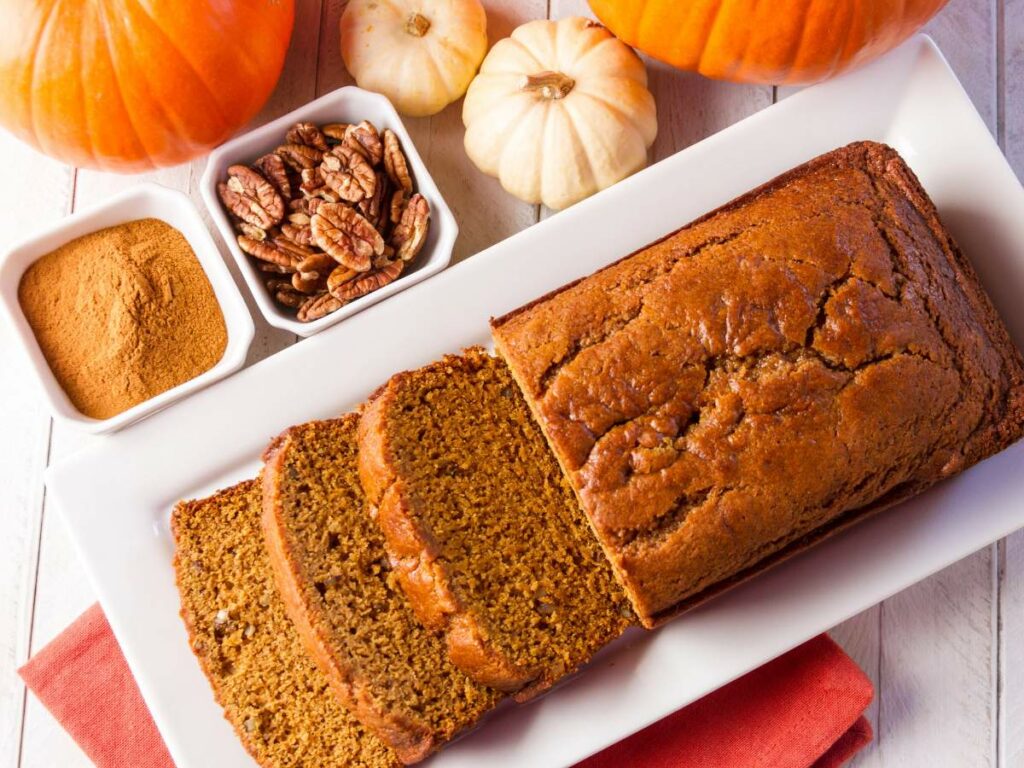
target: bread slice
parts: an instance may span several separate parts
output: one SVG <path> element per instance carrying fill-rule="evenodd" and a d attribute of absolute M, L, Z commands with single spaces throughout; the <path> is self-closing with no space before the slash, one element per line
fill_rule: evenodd
<path fill-rule="evenodd" d="M 259 527 L 261 495 L 257 481 L 248 481 L 201 500 L 180 502 L 172 516 L 172 530 L 176 545 L 174 564 L 184 620 L 193 649 L 228 720 L 255 761 L 266 768 L 394 768 L 400 764 L 393 753 L 349 715 L 329 689 L 326 678 L 308 658 L 275 587 Z"/>
<path fill-rule="evenodd" d="M 626 598 L 504 363 L 478 348 L 425 367 L 393 377 L 366 406 L 359 427 L 359 467 L 363 486 L 375 506 L 398 579 L 425 626 L 446 631 L 450 658 L 474 679 L 505 691 L 519 691 L 521 700 L 543 690 L 582 664 L 630 624 L 632 617 Z"/>
<path fill-rule="evenodd" d="M 263 527 L 274 572 L 289 615 L 341 701 L 407 763 L 416 762 L 473 725 L 503 697 L 498 692 L 474 683 L 448 661 L 442 639 L 420 626 L 401 590 L 393 584 L 380 530 L 369 516 L 357 474 L 356 416 L 351 415 L 335 420 L 314 422 L 294 427 L 275 440 L 266 453 L 263 480 Z"/>

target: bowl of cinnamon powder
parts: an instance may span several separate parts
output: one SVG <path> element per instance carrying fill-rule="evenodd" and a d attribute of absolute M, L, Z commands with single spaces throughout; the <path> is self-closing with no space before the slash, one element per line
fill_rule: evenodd
<path fill-rule="evenodd" d="M 20 339 L 29 364 L 55 416 L 88 431 L 98 433 L 115 431 L 241 368 L 254 334 L 253 321 L 223 259 L 193 204 L 185 195 L 153 184 L 143 184 L 94 208 L 73 215 L 9 251 L 0 265 L 0 305 Z"/>

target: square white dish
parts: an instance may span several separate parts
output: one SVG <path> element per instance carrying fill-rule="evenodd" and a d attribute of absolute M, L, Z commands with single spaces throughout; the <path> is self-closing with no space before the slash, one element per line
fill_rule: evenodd
<path fill-rule="evenodd" d="M 920 35 L 880 61 L 842 78 L 808 89 L 479 254 L 438 277 L 278 355 L 50 470 L 48 489 L 68 523 L 118 639 L 179 768 L 251 768 L 253 764 L 225 721 L 191 652 L 180 620 L 171 564 L 173 545 L 167 526 L 170 508 L 179 498 L 198 496 L 255 474 L 260 453 L 270 437 L 290 425 L 354 408 L 391 374 L 490 338 L 486 321 L 636 249 L 809 158 L 862 138 L 894 145 L 912 166 L 987 287 L 1018 345 L 1024 340 L 1024 217 L 1024 192 L 965 93 L 930 40 Z M 432 759 L 431 766 L 454 768 L 493 766 L 552 768 L 573 764 L 951 563 L 1024 525 L 1024 483 L 1019 478 L 1024 444 L 1018 444 L 949 482 L 870 520 L 693 611 L 653 634 L 633 633 L 571 682 L 530 706 L 504 711 L 476 732 Z M 268 409 L 266 392 L 291 392 L 301 382 L 303 398 L 276 397 Z"/>
<path fill-rule="evenodd" d="M 116 431 L 238 370 L 243 364 L 254 335 L 254 325 L 245 303 L 206 226 L 191 200 L 181 192 L 150 183 L 143 183 L 112 197 L 100 204 L 66 217 L 8 250 L 0 265 L 0 309 L 14 329 L 21 344 L 22 355 L 53 415 L 81 430 L 97 434 Z M 107 419 L 98 420 L 82 414 L 73 404 L 56 379 L 45 358 L 18 301 L 18 288 L 22 275 L 38 258 L 77 238 L 105 228 L 143 218 L 156 218 L 179 230 L 189 243 L 209 280 L 222 311 L 227 331 L 227 344 L 221 359 L 212 368 L 196 377 Z"/>
<path fill-rule="evenodd" d="M 219 233 L 227 245 L 261 312 L 269 324 L 304 337 L 310 336 L 441 271 L 449 264 L 459 227 L 426 167 L 397 112 L 386 97 L 352 86 L 345 86 L 321 97 L 273 121 L 223 144 L 211 153 L 200 183 L 200 191 L 205 205 Z M 347 304 L 338 310 L 315 321 L 304 323 L 296 319 L 295 314 L 278 305 L 268 291 L 264 282 L 265 277 L 238 245 L 235 231 L 218 197 L 216 185 L 226 177 L 227 168 L 235 164 L 248 164 L 284 143 L 285 132 L 297 122 L 308 121 L 321 125 L 332 122 L 356 123 L 367 119 L 381 131 L 388 127 L 398 135 L 418 192 L 426 198 L 431 212 L 429 233 L 422 251 L 397 280 Z"/>

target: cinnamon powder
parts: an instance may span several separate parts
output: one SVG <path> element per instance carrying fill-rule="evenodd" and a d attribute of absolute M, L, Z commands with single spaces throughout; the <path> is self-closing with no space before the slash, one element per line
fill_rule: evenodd
<path fill-rule="evenodd" d="M 77 239 L 38 259 L 24 274 L 19 285 L 19 302 L 51 370 L 75 407 L 86 416 L 105 420 L 203 373 L 219 361 L 227 344 L 226 324 L 208 279 L 183 234 L 157 219 L 142 219 L 95 232 Z"/>

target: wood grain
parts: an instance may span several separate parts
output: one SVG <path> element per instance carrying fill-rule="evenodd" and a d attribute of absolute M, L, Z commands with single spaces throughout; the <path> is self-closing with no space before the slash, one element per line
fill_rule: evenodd
<path fill-rule="evenodd" d="M 999 694 L 1000 729 L 998 765 L 1008 768 L 1024 767 L 1024 532 L 1019 532 L 1005 539 L 1004 552 L 999 584 L 1001 627 L 999 654 L 1000 662 Z"/>
<path fill-rule="evenodd" d="M 29 656 L 43 501 L 42 473 L 46 465 L 49 444 L 50 420 L 21 360 L 13 357 L 16 342 L 11 327 L 0 325 L 0 348 L 12 351 L 0 367 L 0 417 L 4 438 L 0 443 L 0 572 L 0 702 L 0 767 L 14 768 L 18 763 L 26 691 L 15 671 Z M 70 211 L 74 171 L 47 159 L 2 133 L 0 137 L 0 152 L 9 183 L 0 186 L 0 207 L 4 212 L 4 226 L 0 233 L 1 250 Z"/>
<path fill-rule="evenodd" d="M 1008 768 L 1024 767 L 1024 530 L 1010 536 L 1003 543 L 998 582 L 1000 627 L 999 662 L 999 722 L 998 765 Z M 1024 0 L 1005 0 L 1001 4 L 1001 30 L 1000 65 L 999 76 L 1001 112 L 1000 135 L 1004 150 L 1019 179 L 1024 179 Z"/>
<path fill-rule="evenodd" d="M 1003 0 L 1001 40 L 1001 68 L 1000 77 L 1002 109 L 1002 133 L 1005 151 L 1018 177 L 1024 180 L 1024 0 Z"/>
<path fill-rule="evenodd" d="M 32 653 L 36 652 L 73 621 L 96 600 L 87 575 L 74 549 L 67 528 L 48 502 L 43 509 L 40 554 L 33 626 Z M 27 698 L 24 729 L 22 766 L 84 768 L 91 764 L 75 743 L 34 697 Z M 57 423 L 53 427 L 49 462 L 53 463 L 104 438 L 83 433 Z"/>

